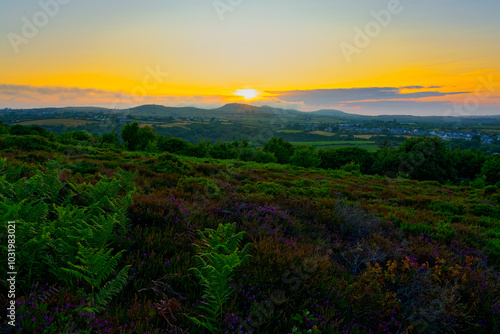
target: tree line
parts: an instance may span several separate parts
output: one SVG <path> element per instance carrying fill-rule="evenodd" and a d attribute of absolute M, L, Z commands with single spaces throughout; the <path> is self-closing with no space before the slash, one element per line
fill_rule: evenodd
<path fill-rule="evenodd" d="M 436 137 L 425 137 L 409 138 L 396 148 L 385 147 L 373 152 L 357 147 L 320 149 L 307 145 L 294 146 L 282 138 L 271 137 L 262 147 L 255 147 L 245 140 L 229 142 L 217 142 L 213 144 L 209 141 L 202 140 L 195 145 L 183 139 L 156 134 L 150 126 L 140 127 L 136 121 L 125 125 L 119 135 L 116 131 L 95 136 L 86 131 L 71 131 L 57 135 L 39 126 L 6 125 L 0 122 L 0 135 L 7 136 L 26 136 L 41 137 L 52 143 L 106 147 L 155 153 L 167 152 L 191 157 L 223 159 L 233 159 L 263 163 L 289 164 L 307 168 L 340 169 L 351 172 L 394 177 L 401 177 L 424 181 L 435 181 L 445 183 L 469 185 L 480 188 L 487 186 L 500 186 L 500 154 L 488 155 L 479 150 L 450 149 L 443 141 Z M 21 145 L 22 141 L 8 141 L 16 145 Z M 26 148 L 32 148 L 33 144 Z"/>

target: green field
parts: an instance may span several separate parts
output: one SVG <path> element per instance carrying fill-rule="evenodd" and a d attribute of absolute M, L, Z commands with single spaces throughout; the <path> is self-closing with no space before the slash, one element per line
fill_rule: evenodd
<path fill-rule="evenodd" d="M 379 147 L 372 141 L 319 141 L 317 142 L 290 142 L 294 145 L 311 145 L 317 148 L 336 148 L 349 147 L 354 146 L 363 148 L 369 151 L 376 151 Z"/>
<path fill-rule="evenodd" d="M 278 131 L 278 133 L 301 133 L 305 131 L 302 130 L 282 130 Z"/>

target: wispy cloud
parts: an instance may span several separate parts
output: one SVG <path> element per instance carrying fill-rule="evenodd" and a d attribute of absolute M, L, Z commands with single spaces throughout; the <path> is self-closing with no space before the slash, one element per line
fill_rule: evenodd
<path fill-rule="evenodd" d="M 419 86 L 415 85 L 399 87 L 378 87 L 339 89 L 325 89 L 282 91 L 269 91 L 260 99 L 249 103 L 258 106 L 266 105 L 279 108 L 309 111 L 324 109 L 337 109 L 349 112 L 369 115 L 384 114 L 443 115 L 453 106 L 453 102 L 472 95 L 472 92 L 465 91 L 457 92 L 440 92 L 441 86 Z M 6 107 L 15 108 L 40 107 L 91 106 L 124 109 L 144 104 L 156 104 L 181 107 L 188 106 L 210 109 L 219 107 L 227 103 L 234 102 L 246 103 L 234 96 L 218 95 L 175 96 L 171 95 L 156 95 L 136 96 L 123 92 L 87 88 L 48 86 L 43 86 L 0 84 L 0 108 Z M 474 114 L 500 114 L 500 104 L 492 98 L 479 107 Z"/>
<path fill-rule="evenodd" d="M 87 88 L 50 86 L 14 85 L 4 84 L 0 84 L 0 107 L 8 107 L 17 108 L 50 106 L 52 107 L 88 105 L 122 109 L 150 103 L 162 104 L 172 106 L 196 106 L 204 108 L 212 108 L 221 106 L 224 102 L 225 97 L 220 95 L 202 96 L 204 95 L 188 96 L 152 95 L 138 96 L 122 92 Z"/>
<path fill-rule="evenodd" d="M 444 92 L 424 90 L 419 92 L 403 93 L 400 91 L 403 89 L 430 89 L 441 88 L 438 86 L 432 86 L 428 87 L 418 86 L 407 86 L 403 87 L 376 87 L 360 88 L 338 89 L 292 90 L 294 91 L 269 91 L 268 93 L 272 94 L 281 100 L 289 102 L 303 102 L 309 105 L 321 105 L 325 106 L 337 104 L 345 104 L 366 101 L 411 100 L 433 97 L 442 97 L 460 94 L 467 94 L 472 92 Z"/>
<path fill-rule="evenodd" d="M 444 92 L 440 91 L 445 86 L 429 86 L 411 85 L 399 87 L 376 87 L 332 89 L 297 90 L 283 91 L 267 91 L 274 99 L 286 103 L 300 104 L 305 107 L 300 110 L 336 109 L 343 110 L 347 112 L 371 115 L 390 114 L 435 115 L 445 115 L 455 102 L 474 93 L 470 91 Z M 500 105 L 485 105 L 475 110 L 476 114 L 500 114 Z"/>

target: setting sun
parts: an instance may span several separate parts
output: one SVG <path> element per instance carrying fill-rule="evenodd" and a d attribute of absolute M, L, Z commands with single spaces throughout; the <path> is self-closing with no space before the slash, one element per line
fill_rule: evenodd
<path fill-rule="evenodd" d="M 239 89 L 233 94 L 235 95 L 243 97 L 246 100 L 251 100 L 256 98 L 259 94 L 259 93 L 257 90 L 253 89 Z"/>

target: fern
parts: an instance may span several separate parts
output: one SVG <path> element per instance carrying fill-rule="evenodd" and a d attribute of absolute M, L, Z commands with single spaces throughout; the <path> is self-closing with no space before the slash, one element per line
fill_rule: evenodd
<path fill-rule="evenodd" d="M 28 294 L 35 281 L 57 282 L 60 278 L 69 274 L 61 268 L 71 269 L 82 273 L 81 268 L 77 269 L 67 263 L 84 266 L 80 259 L 85 257 L 81 246 L 89 249 L 100 248 L 107 248 L 118 226 L 121 233 L 127 234 L 129 220 L 126 212 L 132 201 L 132 193 L 136 190 L 133 180 L 138 174 L 129 172 L 119 171 L 116 178 L 102 177 L 96 186 L 88 183 L 77 184 L 59 181 L 59 172 L 64 168 L 60 161 L 48 161 L 45 166 L 38 165 L 38 169 L 46 169 L 45 173 L 37 169 L 30 178 L 22 178 L 19 166 L 12 164 L 5 159 L 0 159 L 0 169 L 7 174 L 0 175 L 0 227 L 4 228 L 8 221 L 16 220 L 16 239 L 19 250 L 19 263 L 25 264 L 19 268 L 21 273 L 17 281 L 20 290 Z M 109 300 L 105 291 L 116 292 L 115 284 L 121 281 L 118 276 L 116 282 L 101 281 L 101 285 L 95 285 L 93 289 L 105 289 L 100 297 L 101 300 Z M 0 244 L 0 255 L 6 257 L 7 248 Z"/>
<path fill-rule="evenodd" d="M 250 256 L 246 254 L 251 244 L 246 245 L 243 250 L 239 251 L 239 244 L 244 235 L 244 231 L 235 235 L 236 224 L 229 224 L 225 225 L 219 224 L 217 230 L 209 229 L 205 229 L 207 237 L 199 230 L 201 245 L 194 244 L 198 254 L 195 257 L 198 266 L 190 269 L 199 280 L 204 289 L 203 297 L 206 301 L 198 307 L 205 315 L 198 319 L 188 316 L 196 325 L 203 327 L 212 332 L 216 332 L 216 325 L 219 321 L 222 315 L 223 308 L 233 291 L 229 284 L 229 280 L 234 270 L 244 262 Z"/>
<path fill-rule="evenodd" d="M 109 276 L 113 273 L 121 257 L 123 251 L 111 256 L 112 249 L 107 250 L 103 249 L 90 248 L 83 246 L 79 243 L 79 249 L 77 258 L 81 264 L 68 263 L 71 268 L 62 268 L 69 278 L 75 278 L 86 281 L 90 285 L 92 289 L 89 302 L 90 306 L 85 311 L 94 312 L 102 310 L 107 303 L 111 300 L 111 298 L 120 292 L 126 284 L 126 280 L 128 276 L 129 265 L 122 268 L 115 278 L 108 280 Z M 102 286 L 105 281 L 107 282 Z"/>
<path fill-rule="evenodd" d="M 100 290 L 95 296 L 95 305 L 96 309 L 100 310 L 105 306 L 111 301 L 112 297 L 116 296 L 123 288 L 127 284 L 128 272 L 130 266 L 124 266 L 114 279 L 108 281 Z"/>

